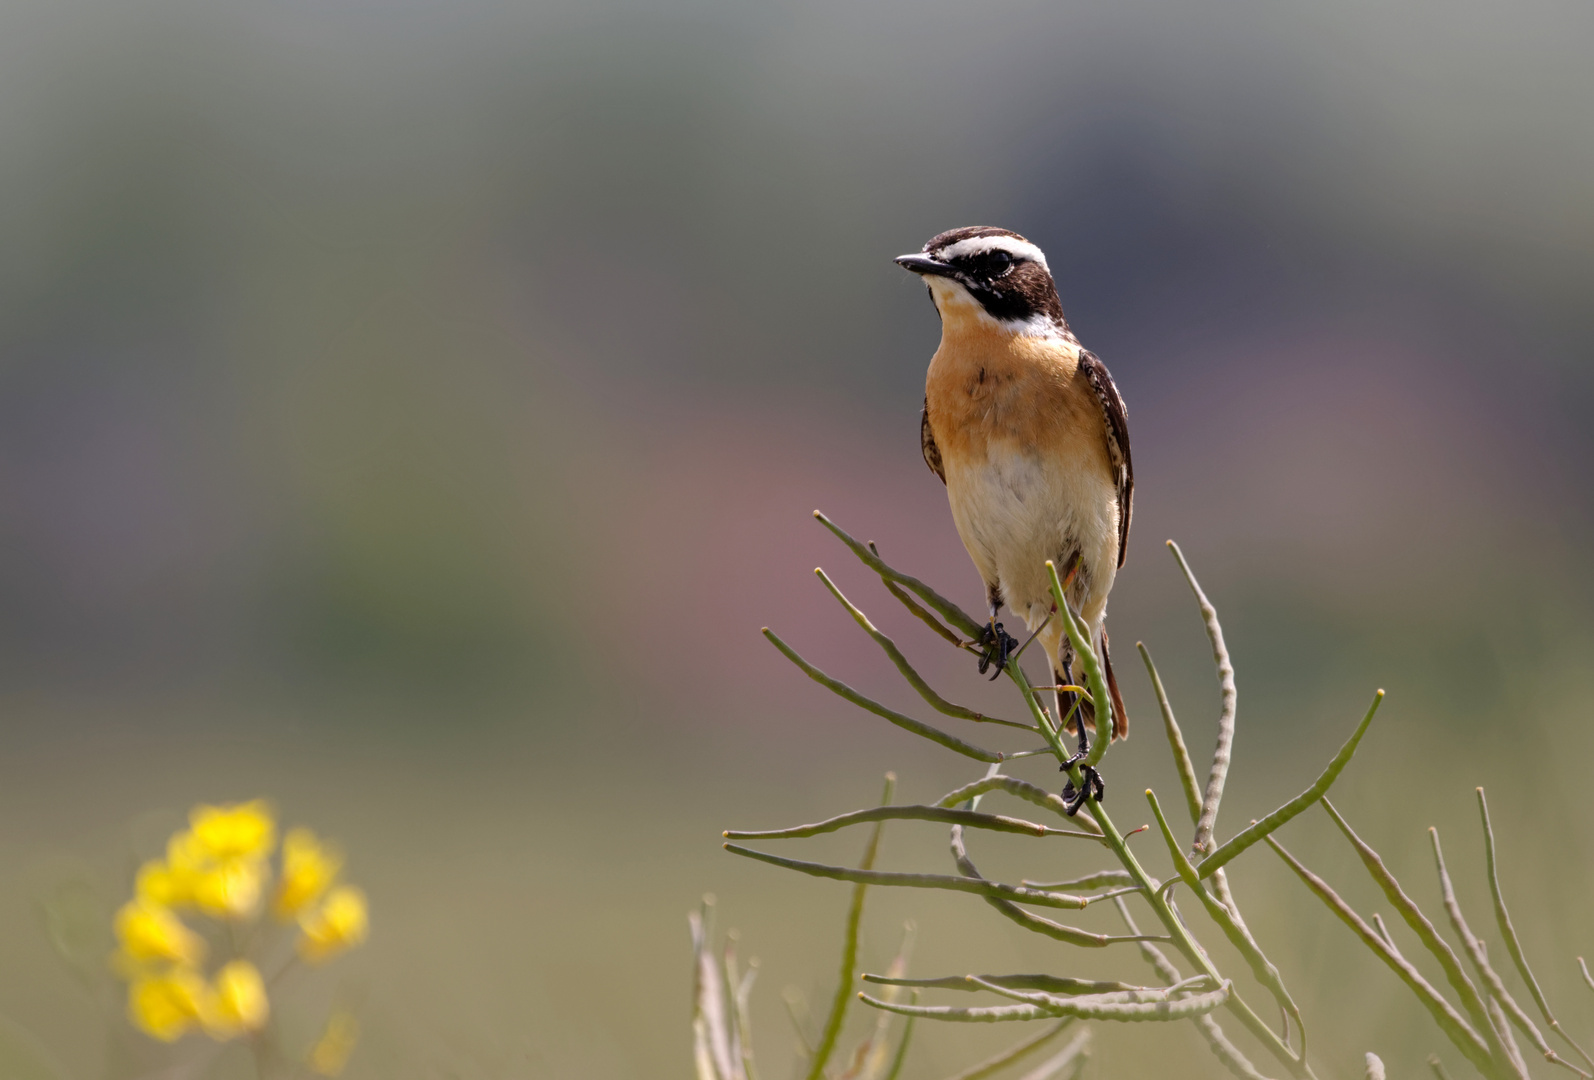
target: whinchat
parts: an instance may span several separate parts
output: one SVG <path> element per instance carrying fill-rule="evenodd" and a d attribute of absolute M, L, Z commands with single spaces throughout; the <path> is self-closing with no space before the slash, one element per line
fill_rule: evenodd
<path fill-rule="evenodd" d="M 1103 665 L 1113 713 L 1112 738 L 1127 737 L 1128 722 L 1110 660 L 1104 623 L 1108 596 L 1125 555 L 1133 499 L 1133 473 L 1125 406 L 1103 362 L 1081 346 L 1068 325 L 1043 251 L 1015 232 L 994 227 L 964 227 L 936 235 L 917 253 L 900 256 L 895 262 L 924 279 L 941 320 L 942 338 L 928 368 L 921 435 L 924 460 L 945 485 L 957 530 L 986 586 L 989 617 L 981 668 L 1005 666 L 1015 643 L 996 619 L 1004 603 L 1025 622 L 1049 657 L 1057 687 L 1072 685 L 1074 654 L 1054 609 L 1045 562 L 1052 560 L 1067 585 L 1065 594 L 1086 627 Z M 1068 690 L 1056 691 L 1059 718 L 1077 708 L 1079 756 L 1089 750 L 1087 728 L 1095 729 L 1095 709 Z M 1091 793 L 1100 800 L 1105 788 L 1092 768 L 1082 791 L 1063 791 L 1073 813 Z"/>

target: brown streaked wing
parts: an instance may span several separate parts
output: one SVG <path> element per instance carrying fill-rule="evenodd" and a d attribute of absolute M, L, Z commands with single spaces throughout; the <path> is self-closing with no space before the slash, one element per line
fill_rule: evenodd
<path fill-rule="evenodd" d="M 928 416 L 928 404 L 926 399 L 925 406 L 921 421 L 921 451 L 925 461 L 933 473 L 945 484 L 946 478 L 939 448 L 935 440 Z"/>
<path fill-rule="evenodd" d="M 1080 349 L 1079 369 L 1086 377 L 1102 409 L 1107 435 L 1108 450 L 1113 466 L 1120 516 L 1118 566 L 1124 565 L 1131 519 L 1134 481 L 1126 408 L 1108 370 L 1099 358 L 1087 350 Z"/>

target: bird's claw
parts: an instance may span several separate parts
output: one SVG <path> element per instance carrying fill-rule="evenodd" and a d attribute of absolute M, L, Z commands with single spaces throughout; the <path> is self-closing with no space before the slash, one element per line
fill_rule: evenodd
<path fill-rule="evenodd" d="M 994 666 L 995 670 L 991 677 L 991 682 L 999 677 L 1006 667 L 1009 660 L 1016 651 L 1019 643 L 1017 639 L 1006 633 L 1001 622 L 995 622 L 986 625 L 977 643 L 985 647 L 979 659 L 978 672 L 983 675 Z"/>
<path fill-rule="evenodd" d="M 1095 767 L 1081 764 L 1080 768 L 1083 785 L 1083 790 L 1076 790 L 1071 780 L 1065 783 L 1061 796 L 1066 804 L 1066 813 L 1071 817 L 1076 815 L 1088 797 L 1094 797 L 1098 803 L 1103 801 L 1105 793 L 1104 781 Z M 1071 760 L 1064 768 L 1077 762 Z"/>

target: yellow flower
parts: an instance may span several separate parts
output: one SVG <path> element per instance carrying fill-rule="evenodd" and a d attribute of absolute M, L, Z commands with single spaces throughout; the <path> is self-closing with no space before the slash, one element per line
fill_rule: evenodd
<path fill-rule="evenodd" d="M 191 968 L 178 967 L 160 975 L 145 975 L 135 980 L 129 988 L 128 1015 L 133 1024 L 148 1035 L 165 1042 L 173 1042 L 190 1028 L 202 1013 L 207 988 L 202 977 Z"/>
<path fill-rule="evenodd" d="M 302 913 L 299 917 L 302 935 L 298 943 L 299 954 L 308 962 L 317 963 L 364 941 L 368 930 L 368 913 L 365 894 L 354 886 L 340 886 L 329 893 L 320 908 Z"/>
<path fill-rule="evenodd" d="M 286 922 L 307 906 L 316 902 L 331 885 L 342 866 L 343 857 L 335 848 L 322 844 L 309 829 L 295 828 L 285 835 L 282 847 L 282 878 L 273 906 L 274 914 Z"/>
<path fill-rule="evenodd" d="M 256 911 L 269 871 L 267 864 L 256 858 L 233 858 L 216 864 L 195 876 L 192 887 L 192 898 L 200 909 L 212 916 L 237 920 L 246 919 Z"/>
<path fill-rule="evenodd" d="M 359 1037 L 359 1025 L 352 1013 L 341 1009 L 334 1012 L 329 1018 L 325 1032 L 309 1053 L 307 1062 L 311 1070 L 318 1075 L 331 1078 L 336 1077 L 343 1071 Z"/>
<path fill-rule="evenodd" d="M 162 860 L 151 860 L 144 863 L 137 873 L 135 885 L 135 896 L 151 903 L 169 907 L 183 907 L 193 902 L 194 873 L 188 869 L 175 869 Z"/>
<path fill-rule="evenodd" d="M 269 1016 L 270 1006 L 263 980 L 256 966 L 247 960 L 238 959 L 230 962 L 217 971 L 211 990 L 206 997 L 201 1019 L 207 1033 L 219 1040 L 229 1039 L 245 1032 L 255 1032 L 263 1028 Z"/>
<path fill-rule="evenodd" d="M 167 863 L 170 870 L 177 874 L 189 874 L 198 872 L 208 865 L 211 859 L 201 843 L 191 830 L 182 830 L 169 837 L 167 845 Z"/>
<path fill-rule="evenodd" d="M 115 931 L 126 957 L 139 962 L 160 960 L 186 964 L 197 964 L 204 956 L 206 949 L 205 942 L 166 907 L 143 899 L 134 899 L 123 905 L 115 917 Z"/>
<path fill-rule="evenodd" d="M 241 857 L 266 857 L 275 845 L 276 825 L 266 801 L 257 799 L 249 802 L 219 806 L 201 805 L 194 808 L 190 815 L 193 837 L 202 851 L 213 859 L 223 860 Z"/>

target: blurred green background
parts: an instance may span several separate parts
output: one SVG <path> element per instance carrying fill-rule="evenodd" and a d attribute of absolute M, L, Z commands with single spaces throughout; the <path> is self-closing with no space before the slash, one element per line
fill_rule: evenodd
<path fill-rule="evenodd" d="M 904 704 L 887 666 L 808 573 L 821 563 L 948 688 L 972 703 L 1003 700 L 906 619 L 808 513 L 816 506 L 973 608 L 981 591 L 916 443 L 923 371 L 939 330 L 921 286 L 890 262 L 945 227 L 984 222 L 1019 229 L 1047 250 L 1071 324 L 1111 368 L 1130 407 L 1138 480 L 1135 529 L 1110 620 L 1136 736 L 1108 761 L 1115 816 L 1138 825 L 1141 787 L 1178 795 L 1133 641 L 1152 647 L 1198 754 L 1210 744 L 1218 697 L 1197 613 L 1161 541 L 1177 537 L 1224 617 L 1240 680 L 1240 731 L 1222 835 L 1301 788 L 1345 736 L 1378 685 L 1391 696 L 1338 801 L 1427 904 L 1436 901 L 1422 830 L 1440 824 L 1475 926 L 1488 926 L 1471 788 L 1489 784 L 1525 943 L 1571 1030 L 1594 1032 L 1594 1010 L 1570 957 L 1594 948 L 1586 770 L 1593 759 L 1594 263 L 1594 11 L 1582 4 L 651 4 L 402 0 L 7 0 L 0 16 L 0 1014 L 33 1033 L 79 1078 L 98 1076 L 108 1027 L 49 952 L 33 907 L 53 879 L 83 876 L 113 905 L 127 890 L 135 834 L 199 801 L 271 796 L 285 817 L 342 839 L 373 904 L 373 940 L 332 975 L 362 1000 L 367 1034 L 350 1077 L 685 1077 L 690 1075 L 687 912 L 708 889 L 763 967 L 756 1014 L 766 1077 L 793 1061 L 780 989 L 828 994 L 847 890 L 723 855 L 718 831 L 794 824 L 869 803 L 887 767 L 914 801 L 948 790 L 976 770 L 828 697 L 758 638 L 766 623 L 836 675 Z M 1307 1012 L 1325 1075 L 1355 1076 L 1368 1049 L 1405 1077 L 1442 1041 L 1407 993 L 1263 850 L 1236 866 L 1236 891 Z M 866 920 L 865 966 L 883 966 L 905 917 L 918 919 L 920 973 L 1034 969 L 1143 977 L 1132 951 L 1081 958 L 1009 927 L 971 897 L 875 894 Z M 1218 1075 L 1193 1031 L 1099 1030 L 1099 1076 Z M 1333 829 L 1314 812 L 1284 838 L 1368 912 L 1380 904 Z M 923 1027 L 906 1075 L 932 1080 L 1013 1034 Z M 904 824 L 887 831 L 885 866 L 943 868 L 945 834 Z M 1069 877 L 1079 852 L 992 844 L 981 865 Z M 783 853 L 852 858 L 864 837 L 847 834 Z"/>

